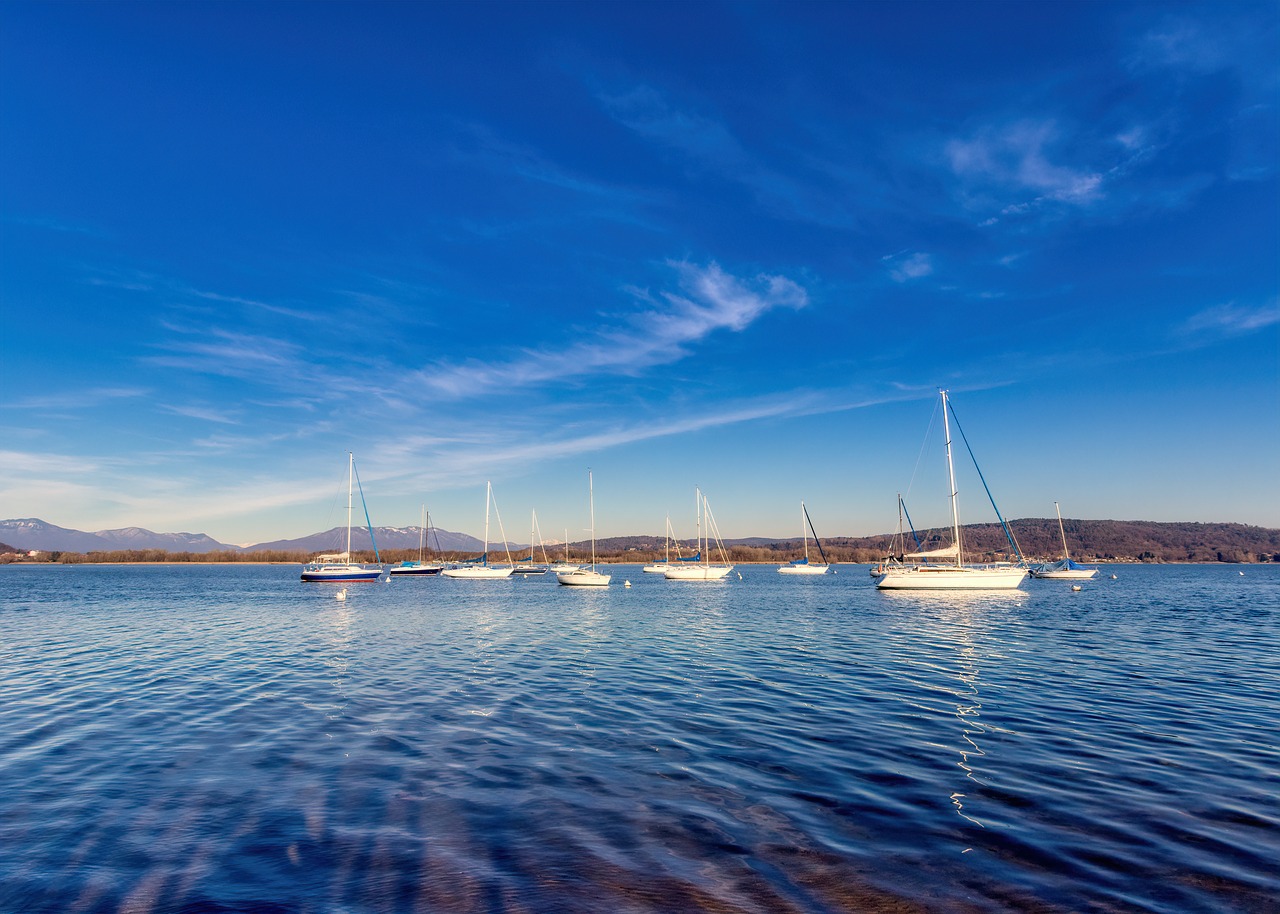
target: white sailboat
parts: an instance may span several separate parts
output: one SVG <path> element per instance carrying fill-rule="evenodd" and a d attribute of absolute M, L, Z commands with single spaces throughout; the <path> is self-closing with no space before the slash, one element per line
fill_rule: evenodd
<path fill-rule="evenodd" d="M 671 565 L 671 543 L 674 537 L 669 515 L 666 520 L 665 553 L 665 560 L 658 562 L 647 564 L 642 567 L 643 573 L 664 573 Z M 679 556 L 679 546 L 677 542 L 677 556 Z"/>
<path fill-rule="evenodd" d="M 490 565 L 488 559 L 489 531 L 489 520 L 491 504 L 496 514 L 496 507 L 493 503 L 491 482 L 487 482 L 486 495 L 486 511 L 484 541 L 484 551 L 479 559 L 445 568 L 442 572 L 445 577 L 468 579 L 489 579 L 510 578 L 513 568 L 509 551 L 507 556 L 508 562 L 507 566 Z M 505 545 L 506 539 L 499 515 L 500 532 Z"/>
<path fill-rule="evenodd" d="M 565 553 L 565 557 L 563 561 L 557 561 L 549 565 L 549 571 L 556 573 L 572 571 L 581 567 L 581 564 L 570 562 L 569 551 L 568 531 L 566 528 L 564 541 Z"/>
<path fill-rule="evenodd" d="M 1059 504 L 1055 500 L 1055 506 L 1063 549 L 1063 559 L 1053 563 L 1043 564 L 1032 568 L 1030 572 L 1032 576 L 1037 578 L 1067 580 L 1084 580 L 1093 578 L 1098 572 L 1098 568 L 1079 565 L 1070 559 Z"/>
<path fill-rule="evenodd" d="M 589 470 L 589 493 L 591 532 L 591 547 L 592 555 L 590 568 L 582 567 L 567 571 L 557 572 L 557 579 L 560 584 L 574 586 L 606 586 L 610 583 L 611 575 L 599 573 L 596 569 L 594 518 L 594 504 L 592 475 Z"/>
<path fill-rule="evenodd" d="M 947 390 L 940 390 L 952 513 L 953 545 L 940 549 L 909 554 L 903 558 L 923 560 L 918 562 L 899 562 L 889 558 L 876 569 L 876 587 L 887 590 L 1000 590 L 1017 588 L 1028 572 L 1024 567 L 1005 564 L 983 565 L 967 565 L 963 563 L 961 534 L 957 503 L 957 491 L 952 459 Z M 954 560 L 935 564 L 932 559 Z"/>
<path fill-rule="evenodd" d="M 353 499 L 353 487 L 355 474 L 353 453 L 349 453 L 349 474 L 346 549 L 343 553 L 319 555 L 304 565 L 301 574 L 301 582 L 335 582 L 340 583 L 377 581 L 385 571 L 380 564 L 371 566 L 354 563 L 350 561 Z M 374 544 L 375 556 L 377 556 L 376 542 Z M 372 541 L 372 529 L 370 535 Z"/>
<path fill-rule="evenodd" d="M 519 560 L 513 569 L 513 573 L 524 577 L 536 575 L 543 575 L 547 573 L 550 563 L 546 554 L 545 545 L 542 541 L 536 518 L 536 510 L 533 510 L 531 520 L 531 534 L 529 554 L 528 558 Z M 534 546 L 536 542 L 542 548 L 543 560 L 542 564 L 536 564 L 534 557 Z"/>
<path fill-rule="evenodd" d="M 698 539 L 698 554 L 702 559 L 698 562 L 690 562 L 686 564 L 671 564 L 663 573 L 666 580 L 710 581 L 723 579 L 733 569 L 733 565 L 729 564 L 706 497 L 696 488 Z M 713 536 L 721 559 L 719 563 L 710 562 L 711 542 Z"/>
<path fill-rule="evenodd" d="M 419 552 L 417 561 L 405 561 L 387 568 L 389 574 L 393 576 L 410 575 L 414 576 L 437 575 L 442 571 L 443 565 L 423 562 L 423 557 L 428 515 L 423 504 L 422 508 L 419 535 Z"/>
<path fill-rule="evenodd" d="M 804 553 L 803 557 L 781 566 L 777 569 L 779 574 L 794 575 L 819 575 L 824 574 L 828 571 L 829 566 L 816 533 L 813 529 L 811 520 L 808 515 L 804 502 L 802 500 L 802 534 L 804 538 Z M 822 560 L 822 563 L 809 563 L 808 536 L 811 531 Z"/>

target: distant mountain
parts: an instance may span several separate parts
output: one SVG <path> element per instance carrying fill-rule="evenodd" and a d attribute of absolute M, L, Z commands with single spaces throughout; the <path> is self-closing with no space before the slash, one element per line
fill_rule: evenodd
<path fill-rule="evenodd" d="M 346 526 L 333 528 L 325 532 L 294 539 L 260 543 L 245 547 L 245 551 L 293 551 L 311 553 L 342 552 L 346 545 Z M 472 536 L 431 527 L 428 532 L 426 545 L 429 549 L 447 552 L 481 552 L 484 542 Z M 379 550 L 418 549 L 421 528 L 417 526 L 404 527 L 375 527 L 374 531 Z M 352 551 L 363 551 L 373 549 L 368 529 L 352 527 Z M 490 543 L 490 550 L 502 550 L 504 545 Z M 518 548 L 511 545 L 512 551 Z"/>
<path fill-rule="evenodd" d="M 0 534 L 6 542 L 13 542 L 19 551 L 37 550 L 50 552 L 55 551 L 82 552 L 107 551 L 116 548 L 111 542 L 95 534 L 63 528 L 35 518 L 26 518 L 0 521 Z"/>
<path fill-rule="evenodd" d="M 114 530 L 97 531 L 95 535 L 113 544 L 108 548 L 116 550 L 162 549 L 171 552 L 207 553 L 217 551 L 238 551 L 239 547 L 221 543 L 204 534 L 186 533 L 157 533 L 138 527 L 130 527 Z"/>
<path fill-rule="evenodd" d="M 222 544 L 203 534 L 183 533 L 157 533 L 137 527 L 98 531 L 90 533 L 60 527 L 35 518 L 0 521 L 0 533 L 7 542 L 15 542 L 19 550 L 81 552 L 159 549 L 171 552 L 206 553 L 216 551 L 235 551 L 238 547 Z"/>

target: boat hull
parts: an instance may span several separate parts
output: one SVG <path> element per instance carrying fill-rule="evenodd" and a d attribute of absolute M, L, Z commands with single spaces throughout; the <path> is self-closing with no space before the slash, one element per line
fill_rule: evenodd
<path fill-rule="evenodd" d="M 877 589 L 890 590 L 996 590 L 1017 589 L 1027 574 L 1026 568 L 1016 567 L 946 566 L 941 565 L 906 565 L 889 567 L 876 580 Z"/>
<path fill-rule="evenodd" d="M 319 566 L 305 566 L 301 574 L 301 582 L 339 583 L 377 582 L 385 570 L 381 568 L 368 568 L 357 565 L 323 565 Z"/>
<path fill-rule="evenodd" d="M 778 573 L 786 575 L 821 575 L 826 573 L 829 567 L 828 565 L 805 564 L 801 565 L 788 564 L 777 568 Z"/>
<path fill-rule="evenodd" d="M 668 567 L 663 576 L 668 580 L 706 581 L 723 579 L 733 570 L 733 566 L 706 566 L 676 567 Z"/>
<path fill-rule="evenodd" d="M 1075 580 L 1086 580 L 1094 577 L 1098 574 L 1098 569 L 1089 569 L 1080 568 L 1074 569 L 1031 570 L 1031 576 L 1040 579 Z"/>
<path fill-rule="evenodd" d="M 572 571 L 557 573 L 556 577 L 558 582 L 563 585 L 574 586 L 608 586 L 611 580 L 611 575 L 602 574 L 588 569 L 580 569 Z"/>
<path fill-rule="evenodd" d="M 642 572 L 647 573 L 655 573 L 662 574 L 671 566 L 666 563 L 657 563 L 643 566 Z"/>
<path fill-rule="evenodd" d="M 388 569 L 388 573 L 394 576 L 412 575 L 413 576 L 436 575 L 440 574 L 443 569 L 442 565 L 428 565 L 414 563 L 409 564 L 393 566 Z"/>
<path fill-rule="evenodd" d="M 461 579 L 494 579 L 509 578 L 514 570 L 510 567 L 502 568 L 487 566 L 476 566 L 473 567 L 446 568 L 440 573 L 445 577 Z"/>
<path fill-rule="evenodd" d="M 546 566 L 516 566 L 511 573 L 522 576 L 541 575 L 545 575 L 548 570 Z"/>

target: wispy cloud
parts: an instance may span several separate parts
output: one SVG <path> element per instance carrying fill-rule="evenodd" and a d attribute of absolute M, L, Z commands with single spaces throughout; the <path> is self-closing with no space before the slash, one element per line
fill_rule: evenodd
<path fill-rule="evenodd" d="M 1054 145 L 1060 136 L 1059 126 L 1052 120 L 1023 120 L 997 127 L 984 127 L 969 137 L 949 141 L 945 146 L 945 155 L 954 174 L 972 188 L 998 193 L 1031 193 L 1036 195 L 1033 200 L 1006 207 L 1006 212 L 1028 207 L 1040 201 L 1053 201 L 1082 206 L 1096 201 L 1102 197 L 1103 175 L 1092 170 L 1058 163 L 1051 160 Z"/>
<path fill-rule="evenodd" d="M 18 409 L 71 410 L 95 408 L 112 401 L 144 398 L 152 392 L 144 388 L 132 387 L 99 387 L 53 394 L 33 396 L 0 405 Z"/>
<path fill-rule="evenodd" d="M 679 290 L 657 292 L 635 288 L 627 291 L 645 307 L 637 313 L 618 315 L 616 319 L 627 325 L 625 330 L 584 331 L 573 335 L 580 339 L 567 347 L 526 351 L 520 358 L 498 363 L 473 362 L 452 366 L 434 366 L 413 380 L 446 396 L 463 397 L 479 395 L 497 387 L 520 387 L 598 373 L 627 375 L 658 364 L 673 362 L 689 354 L 690 347 L 718 330 L 742 331 L 766 312 L 779 307 L 799 309 L 808 305 L 808 294 L 799 284 L 783 276 L 761 274 L 748 281 L 728 274 L 716 262 L 703 267 L 685 262 L 669 263 L 676 275 Z"/>
<path fill-rule="evenodd" d="M 306 373 L 300 370 L 302 349 L 297 344 L 265 336 L 257 336 L 217 329 L 184 330 L 171 324 L 170 329 L 185 333 L 190 338 L 169 343 L 170 354 L 145 357 L 142 361 L 165 367 L 244 379 L 264 380 L 264 372 L 275 374 L 286 372 L 292 376 Z"/>
<path fill-rule="evenodd" d="M 902 252 L 897 254 L 884 256 L 882 260 L 889 270 L 890 276 L 895 282 L 903 283 L 931 275 L 934 271 L 933 259 L 930 254 L 921 252 L 908 253 Z"/>
<path fill-rule="evenodd" d="M 238 424 L 240 420 L 225 411 L 211 408 L 188 405 L 162 405 L 158 407 L 164 411 L 173 414 L 215 423 L 232 425 Z"/>
<path fill-rule="evenodd" d="M 1227 19 L 1211 24 L 1183 16 L 1171 16 L 1142 35 L 1127 63 L 1134 69 L 1171 69 L 1200 73 L 1212 72 L 1233 64 L 1233 51 L 1240 47 L 1239 36 L 1231 36 L 1225 31 L 1230 24 Z"/>
<path fill-rule="evenodd" d="M 762 207 L 783 218 L 835 227 L 851 227 L 856 221 L 843 202 L 843 197 L 807 180 L 816 176 L 803 158 L 790 162 L 790 174 L 770 166 L 762 156 L 761 150 L 749 150 L 726 125 L 717 119 L 672 104 L 664 94 L 649 86 L 642 85 L 620 94 L 599 93 L 600 104 L 613 119 L 655 145 L 677 152 L 699 169 L 723 180 L 746 187 Z"/>
<path fill-rule="evenodd" d="M 1280 301 L 1274 301 L 1265 305 L 1254 307 L 1243 306 L 1232 303 L 1221 304 L 1201 311 L 1194 315 L 1185 322 L 1182 328 L 1183 333 L 1192 334 L 1210 333 L 1226 336 L 1234 336 L 1253 332 L 1280 323 Z"/>

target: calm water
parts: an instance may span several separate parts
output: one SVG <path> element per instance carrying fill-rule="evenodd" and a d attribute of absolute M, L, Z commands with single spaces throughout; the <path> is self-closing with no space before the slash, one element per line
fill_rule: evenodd
<path fill-rule="evenodd" d="M 1280 911 L 1280 567 L 1116 567 L 1074 594 L 1064 582 L 1028 581 L 1017 595 L 943 598 L 877 593 L 860 565 L 819 580 L 794 580 L 755 566 L 720 584 L 679 583 L 621 566 L 608 590 L 562 588 L 552 580 L 476 581 L 425 579 L 352 586 L 344 603 L 333 585 L 300 584 L 297 567 L 4 567 L 0 568 L 0 912 L 377 912 Z"/>

